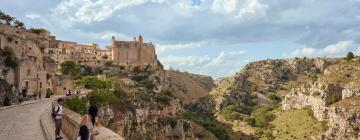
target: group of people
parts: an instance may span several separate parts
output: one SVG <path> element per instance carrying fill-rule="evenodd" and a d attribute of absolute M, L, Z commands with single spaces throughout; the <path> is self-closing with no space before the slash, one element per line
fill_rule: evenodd
<path fill-rule="evenodd" d="M 78 140 L 94 140 L 95 136 L 99 134 L 100 133 L 95 130 L 94 129 L 97 124 L 98 124 L 97 120 L 97 116 L 98 110 L 96 106 L 90 106 L 88 110 L 88 113 L 84 115 L 81 117 L 79 133 L 77 138 L 75 139 Z M 60 99 L 57 100 L 57 104 L 54 106 L 53 111 L 53 116 L 55 120 L 55 139 L 58 140 L 62 139 L 60 132 L 62 124 L 63 114 L 63 108 L 64 100 L 60 98 Z"/>
<path fill-rule="evenodd" d="M 70 96 L 75 95 L 79 93 L 79 91 L 75 90 L 68 90 L 64 89 L 65 93 L 66 96 Z"/>

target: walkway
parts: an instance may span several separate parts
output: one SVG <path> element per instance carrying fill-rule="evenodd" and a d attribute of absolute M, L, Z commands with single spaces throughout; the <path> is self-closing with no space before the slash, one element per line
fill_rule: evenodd
<path fill-rule="evenodd" d="M 9 108 L 0 111 L 0 140 L 31 140 L 29 139 L 38 140 L 46 140 L 43 130 L 40 123 L 40 118 L 42 114 L 46 111 L 50 111 L 51 109 L 51 103 L 52 99 L 42 99 L 42 101 L 25 105 Z M 48 123 L 52 123 L 51 120 L 50 122 L 46 122 Z"/>

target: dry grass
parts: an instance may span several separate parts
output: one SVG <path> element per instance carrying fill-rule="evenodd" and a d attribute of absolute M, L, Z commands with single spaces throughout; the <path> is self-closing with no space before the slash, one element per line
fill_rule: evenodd
<path fill-rule="evenodd" d="M 297 139 L 311 139 L 312 137 L 317 138 L 321 132 L 323 132 L 327 129 L 325 124 L 326 123 L 317 121 L 312 115 L 310 109 L 300 109 L 296 110 L 293 110 L 280 112 L 277 114 L 277 118 L 271 123 L 274 125 L 274 129 L 273 133 L 276 138 L 277 139 L 281 140 L 285 140 L 290 139 L 288 140 Z"/>

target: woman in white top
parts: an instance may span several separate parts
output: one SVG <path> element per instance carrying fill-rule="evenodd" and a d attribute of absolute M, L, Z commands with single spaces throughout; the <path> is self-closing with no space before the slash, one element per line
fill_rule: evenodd
<path fill-rule="evenodd" d="M 87 127 L 90 135 L 91 140 L 94 140 L 94 137 L 100 133 L 94 130 L 95 125 L 97 122 L 97 114 L 98 110 L 97 110 L 96 106 L 90 106 L 88 112 L 88 114 L 85 114 L 81 119 L 80 126 L 84 126 L 83 125 Z"/>

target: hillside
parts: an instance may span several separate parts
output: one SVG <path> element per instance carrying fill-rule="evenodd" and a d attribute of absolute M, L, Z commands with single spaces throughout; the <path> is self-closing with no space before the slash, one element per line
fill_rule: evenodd
<path fill-rule="evenodd" d="M 189 73 L 169 70 L 167 71 L 166 72 L 166 81 L 168 85 L 169 85 L 173 92 L 173 95 L 180 99 L 185 103 L 195 102 L 200 98 L 207 96 L 209 91 L 214 87 L 214 82 L 212 78 L 208 76 L 197 75 Z"/>
<path fill-rule="evenodd" d="M 360 96 L 359 87 L 360 64 L 359 59 L 346 60 L 342 58 L 294 58 L 292 59 L 264 60 L 250 63 L 233 76 L 221 79 L 205 98 L 197 106 L 209 112 L 213 112 L 218 121 L 228 124 L 232 127 L 232 131 L 238 132 L 242 132 L 250 137 L 264 139 L 291 139 L 300 138 L 308 139 L 312 138 L 317 139 L 321 137 L 330 138 L 352 138 L 357 137 L 358 133 L 356 125 L 359 121 L 358 117 L 350 119 L 349 116 L 357 116 L 357 106 L 355 102 L 358 101 L 356 96 Z M 305 130 L 302 132 L 296 129 L 313 128 Z M 307 111 L 301 110 L 291 110 L 294 109 L 307 109 Z M 335 121 L 335 118 L 343 121 Z"/>

